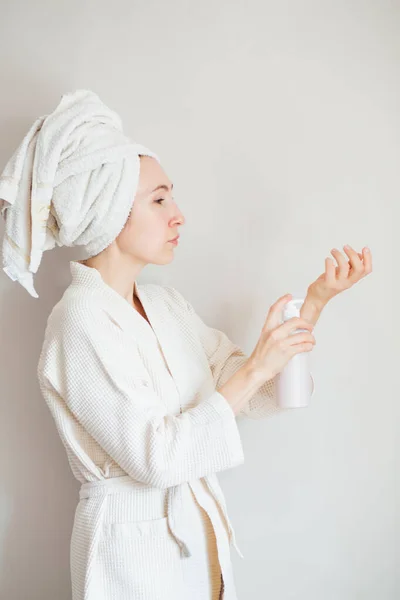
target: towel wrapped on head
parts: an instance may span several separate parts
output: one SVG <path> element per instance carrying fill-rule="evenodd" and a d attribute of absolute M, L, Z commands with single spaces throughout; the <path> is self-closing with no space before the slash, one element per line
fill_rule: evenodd
<path fill-rule="evenodd" d="M 97 95 L 89 90 L 79 90 L 64 95 L 53 113 L 37 118 L 0 175 L 0 209 L 5 222 L 5 229 L 2 248 L 3 270 L 12 280 L 16 280 L 34 297 L 38 297 L 33 284 L 33 274 L 37 272 L 44 252 L 57 246 L 81 246 L 83 254 L 82 259 L 86 259 L 99 253 L 111 244 L 123 229 L 133 203 L 139 181 L 141 155 L 153 157 L 160 163 L 159 157 L 144 146 L 131 141 L 123 134 L 121 117 L 104 104 Z"/>

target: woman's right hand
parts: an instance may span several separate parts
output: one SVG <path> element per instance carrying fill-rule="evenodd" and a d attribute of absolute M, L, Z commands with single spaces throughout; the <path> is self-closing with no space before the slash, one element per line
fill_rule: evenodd
<path fill-rule="evenodd" d="M 270 308 L 258 342 L 254 350 L 249 358 L 248 365 L 251 370 L 259 375 L 265 381 L 271 379 L 276 375 L 281 372 L 290 359 L 295 355 L 304 352 L 308 352 L 312 350 L 316 342 L 312 332 L 314 326 L 307 321 L 299 317 L 292 318 L 281 324 L 281 315 L 284 305 L 292 298 L 291 294 L 288 294 L 278 299 Z M 291 333 L 297 329 L 307 329 L 307 332 Z"/>

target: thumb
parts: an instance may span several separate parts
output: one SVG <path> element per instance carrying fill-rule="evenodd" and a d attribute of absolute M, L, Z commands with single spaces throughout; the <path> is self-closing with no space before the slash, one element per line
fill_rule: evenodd
<path fill-rule="evenodd" d="M 286 303 L 292 299 L 292 294 L 286 294 L 281 297 L 273 304 L 271 306 L 268 313 L 263 330 L 269 332 L 275 329 L 281 324 L 281 317 L 282 311 Z"/>

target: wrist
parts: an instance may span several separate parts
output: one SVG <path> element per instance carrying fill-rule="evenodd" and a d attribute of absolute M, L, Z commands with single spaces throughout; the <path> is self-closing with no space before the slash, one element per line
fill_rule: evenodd
<path fill-rule="evenodd" d="M 246 364 L 242 367 L 247 378 L 250 384 L 257 388 L 264 384 L 268 379 L 272 378 L 272 374 L 270 377 L 267 372 L 266 374 L 265 368 L 261 369 L 253 363 L 251 359 L 249 359 Z"/>
<path fill-rule="evenodd" d="M 316 300 L 311 297 L 307 295 L 305 300 L 300 310 L 300 316 L 314 326 L 315 326 L 319 318 L 324 307 L 324 303 L 318 300 Z"/>
<path fill-rule="evenodd" d="M 318 295 L 314 293 L 311 286 L 307 289 L 306 299 L 305 299 L 310 306 L 314 308 L 317 312 L 321 312 L 326 305 L 328 301 L 328 299 L 324 300 Z"/>

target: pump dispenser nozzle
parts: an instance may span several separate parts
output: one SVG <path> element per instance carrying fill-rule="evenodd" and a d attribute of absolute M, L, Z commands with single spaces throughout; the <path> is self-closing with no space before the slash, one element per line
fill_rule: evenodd
<path fill-rule="evenodd" d="M 304 302 L 305 298 L 293 298 L 292 300 L 288 301 L 285 305 L 283 309 L 283 320 L 285 321 L 291 318 L 300 316 L 300 311 L 301 307 Z"/>

